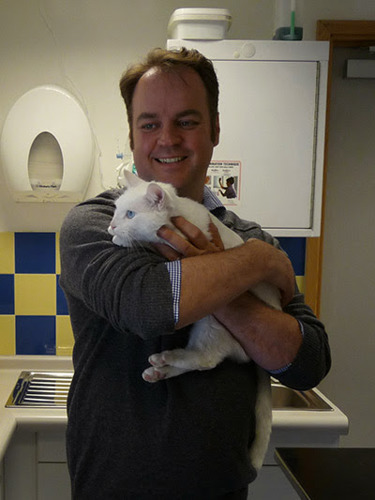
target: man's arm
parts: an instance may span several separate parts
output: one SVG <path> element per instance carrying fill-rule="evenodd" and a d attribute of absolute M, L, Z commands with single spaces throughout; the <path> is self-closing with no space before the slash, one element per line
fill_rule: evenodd
<path fill-rule="evenodd" d="M 300 325 L 294 317 L 281 311 L 272 309 L 266 304 L 250 293 L 244 293 L 232 302 L 220 308 L 214 312 L 215 317 L 226 327 L 241 345 L 249 357 L 266 370 L 272 371 L 282 369 L 294 361 L 302 343 L 302 337 Z"/>
<path fill-rule="evenodd" d="M 188 240 L 183 239 L 173 231 L 166 227 L 161 228 L 158 234 L 177 249 L 177 253 L 168 247 L 159 249 L 167 258 L 174 259 L 178 255 L 185 257 L 181 260 L 181 284 L 179 321 L 176 326 L 177 329 L 192 323 L 220 308 L 226 306 L 241 295 L 261 282 L 267 282 L 278 288 L 281 292 L 284 304 L 289 302 L 293 298 L 295 284 L 293 268 L 288 258 L 282 252 L 271 245 L 256 239 L 251 239 L 239 247 L 223 251 L 219 241 L 216 226 L 212 226 L 213 242 L 208 242 L 204 235 L 192 224 L 181 218 L 177 218 L 174 222 L 179 229 L 187 236 Z"/>
<path fill-rule="evenodd" d="M 328 338 L 323 325 L 304 302 L 302 295 L 292 287 L 291 280 L 294 288 L 294 275 L 289 261 L 282 253 L 269 244 L 258 240 L 249 240 L 250 246 L 243 245 L 218 255 L 224 258 L 230 255 L 232 261 L 217 271 L 216 264 L 222 262 L 216 257 L 222 248 L 217 234 L 212 236 L 215 243 L 207 242 L 205 248 L 204 236 L 189 229 L 187 221 L 175 221 L 180 230 L 188 236 L 194 245 L 185 242 L 170 231 L 162 231 L 164 237 L 178 248 L 180 253 L 168 248 L 163 249 L 164 256 L 172 260 L 185 255 L 202 255 L 206 250 L 213 253 L 204 256 L 208 273 L 204 275 L 202 269 L 194 259 L 182 259 L 184 282 L 184 293 L 180 304 L 184 309 L 184 314 L 177 325 L 194 317 L 194 308 L 204 314 L 213 313 L 227 328 L 239 342 L 250 357 L 286 385 L 302 390 L 316 386 L 324 377 L 329 370 L 331 362 Z M 250 289 L 261 275 L 261 281 L 268 281 L 284 292 L 283 299 L 284 312 L 273 310 L 247 291 L 239 292 L 247 284 Z M 189 295 L 189 271 L 193 271 L 195 291 Z M 230 269 L 230 278 L 220 273 L 225 269 Z M 210 278 L 210 286 L 206 286 L 210 271 L 214 271 Z M 218 287 L 218 274 L 224 279 Z M 253 251 L 249 261 L 247 251 Z M 212 306 L 215 301 L 221 303 L 216 307 Z M 235 295 L 235 299 L 229 300 L 231 294 Z M 248 272 L 254 273 L 249 278 Z M 213 307 L 206 312 L 206 307 Z M 215 266 L 211 267 L 213 261 Z"/>

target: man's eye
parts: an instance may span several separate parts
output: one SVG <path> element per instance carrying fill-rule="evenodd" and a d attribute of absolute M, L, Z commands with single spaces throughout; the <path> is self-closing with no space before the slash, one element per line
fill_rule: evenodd
<path fill-rule="evenodd" d="M 131 210 L 127 210 L 126 215 L 127 218 L 130 219 L 134 218 L 134 217 L 136 214 L 136 212 Z"/>
<path fill-rule="evenodd" d="M 143 130 L 148 131 L 152 130 L 156 128 L 156 124 L 154 123 L 146 123 L 141 126 L 142 131 Z"/>
<path fill-rule="evenodd" d="M 192 128 L 196 126 L 197 124 L 197 122 L 193 120 L 181 120 L 179 123 L 179 125 L 183 128 Z"/>

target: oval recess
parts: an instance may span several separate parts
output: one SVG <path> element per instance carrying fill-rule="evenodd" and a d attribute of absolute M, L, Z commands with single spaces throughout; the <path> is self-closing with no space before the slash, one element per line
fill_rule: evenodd
<path fill-rule="evenodd" d="M 28 173 L 30 184 L 33 190 L 59 190 L 62 182 L 64 168 L 62 151 L 59 144 L 54 135 L 46 131 L 44 131 L 35 138 L 30 149 L 28 160 Z"/>

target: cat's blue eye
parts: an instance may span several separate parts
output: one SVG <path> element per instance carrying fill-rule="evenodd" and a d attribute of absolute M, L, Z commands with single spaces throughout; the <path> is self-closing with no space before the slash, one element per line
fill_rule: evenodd
<path fill-rule="evenodd" d="M 137 214 L 135 212 L 131 210 L 127 210 L 126 215 L 127 218 L 130 219 L 135 218 L 133 217 Z"/>

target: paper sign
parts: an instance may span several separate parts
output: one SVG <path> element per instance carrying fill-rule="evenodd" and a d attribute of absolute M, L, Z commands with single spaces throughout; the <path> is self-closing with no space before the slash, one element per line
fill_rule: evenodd
<path fill-rule="evenodd" d="M 224 206 L 237 206 L 240 204 L 241 194 L 241 161 L 221 160 L 213 160 L 210 164 L 207 173 L 206 185 L 216 194 Z"/>

